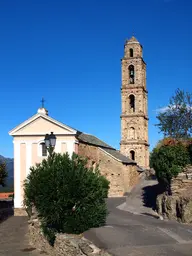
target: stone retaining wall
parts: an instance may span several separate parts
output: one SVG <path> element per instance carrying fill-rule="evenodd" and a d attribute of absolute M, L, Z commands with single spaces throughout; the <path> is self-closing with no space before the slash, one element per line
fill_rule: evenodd
<path fill-rule="evenodd" d="M 191 197 L 187 197 L 175 195 L 169 196 L 171 195 L 162 194 L 157 197 L 157 213 L 164 218 L 167 218 L 172 220 L 176 220 L 183 223 L 192 223 L 192 199 Z"/>
<path fill-rule="evenodd" d="M 171 191 L 171 195 L 168 195 L 166 192 L 158 196 L 156 201 L 157 213 L 164 218 L 172 219 L 185 223 L 192 223 L 192 171 L 191 166 L 187 166 L 189 167 L 185 168 L 184 172 L 180 173 L 177 177 L 172 180 L 170 189 Z"/>
<path fill-rule="evenodd" d="M 171 190 L 172 194 L 182 194 L 186 193 L 188 195 L 192 193 L 192 181 L 191 179 L 187 179 L 177 178 L 173 180 L 171 184 Z"/>
<path fill-rule="evenodd" d="M 89 241 L 83 237 L 83 235 L 61 234 L 58 233 L 56 236 L 55 242 L 53 247 L 48 243 L 44 236 L 40 227 L 40 223 L 38 219 L 37 218 L 29 221 L 29 238 L 31 246 L 32 246 L 39 250 L 41 254 L 45 253 L 48 255 L 53 256 L 57 255 L 58 256 L 111 256 L 108 253 L 101 250 L 94 245 Z"/>

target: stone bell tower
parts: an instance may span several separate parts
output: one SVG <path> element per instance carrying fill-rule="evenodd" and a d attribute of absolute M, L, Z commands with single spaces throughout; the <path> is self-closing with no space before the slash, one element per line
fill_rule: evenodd
<path fill-rule="evenodd" d="M 127 156 L 136 161 L 138 165 L 144 168 L 149 168 L 149 155 L 148 132 L 148 118 L 147 101 L 146 78 L 146 65 L 142 57 L 142 47 L 135 37 L 130 38 L 132 39 L 126 41 L 124 48 L 124 56 L 121 60 L 122 74 L 121 101 L 122 103 L 121 126 L 121 138 L 120 149 L 121 153 Z"/>

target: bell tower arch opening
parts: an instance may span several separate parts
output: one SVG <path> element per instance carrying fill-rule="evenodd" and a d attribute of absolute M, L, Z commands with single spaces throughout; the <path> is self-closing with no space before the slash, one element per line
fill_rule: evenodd
<path fill-rule="evenodd" d="M 135 152 L 136 151 L 132 150 L 130 152 L 130 158 L 133 160 L 135 160 Z"/>
<path fill-rule="evenodd" d="M 129 69 L 129 78 L 130 84 L 134 84 L 135 80 L 135 75 L 134 66 L 132 65 L 130 65 L 128 69 Z"/>
<path fill-rule="evenodd" d="M 129 51 L 130 57 L 133 57 L 133 49 L 131 47 Z"/>
<path fill-rule="evenodd" d="M 128 111 L 132 113 L 135 112 L 135 97 L 132 93 L 130 96 L 129 94 L 129 110 L 131 111 Z"/>

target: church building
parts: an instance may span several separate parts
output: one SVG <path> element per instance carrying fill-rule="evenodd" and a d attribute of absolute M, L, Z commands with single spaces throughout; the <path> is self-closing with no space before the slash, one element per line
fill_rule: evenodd
<path fill-rule="evenodd" d="M 73 152 L 88 159 L 88 166 L 99 164 L 99 168 L 101 172 L 110 182 L 109 196 L 122 196 L 129 192 L 134 185 L 138 182 L 140 175 L 143 170 L 139 165 L 147 169 L 149 156 L 148 149 L 148 128 L 147 105 L 146 76 L 145 64 L 142 58 L 142 47 L 134 37 L 125 43 L 125 54 L 122 60 L 122 112 L 121 119 L 122 129 L 121 150 L 117 150 L 95 136 L 82 132 L 56 120 L 48 115 L 48 110 L 43 106 L 38 109 L 37 113 L 10 131 L 9 135 L 13 136 L 14 152 L 14 213 L 16 216 L 25 214 L 23 203 L 24 194 L 23 187 L 23 183 L 30 172 L 30 167 L 35 165 L 48 157 L 48 153 L 45 144 L 45 135 L 52 133 L 56 136 L 56 144 L 54 150 L 57 153 L 68 153 L 71 158 Z"/>

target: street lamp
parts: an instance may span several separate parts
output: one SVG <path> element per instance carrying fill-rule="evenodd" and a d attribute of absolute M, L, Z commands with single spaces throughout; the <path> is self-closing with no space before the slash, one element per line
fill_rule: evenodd
<path fill-rule="evenodd" d="M 51 134 L 46 134 L 45 137 L 44 142 L 45 140 L 45 145 L 50 155 L 52 155 L 54 149 L 56 144 L 56 137 L 53 133 L 52 131 Z"/>

